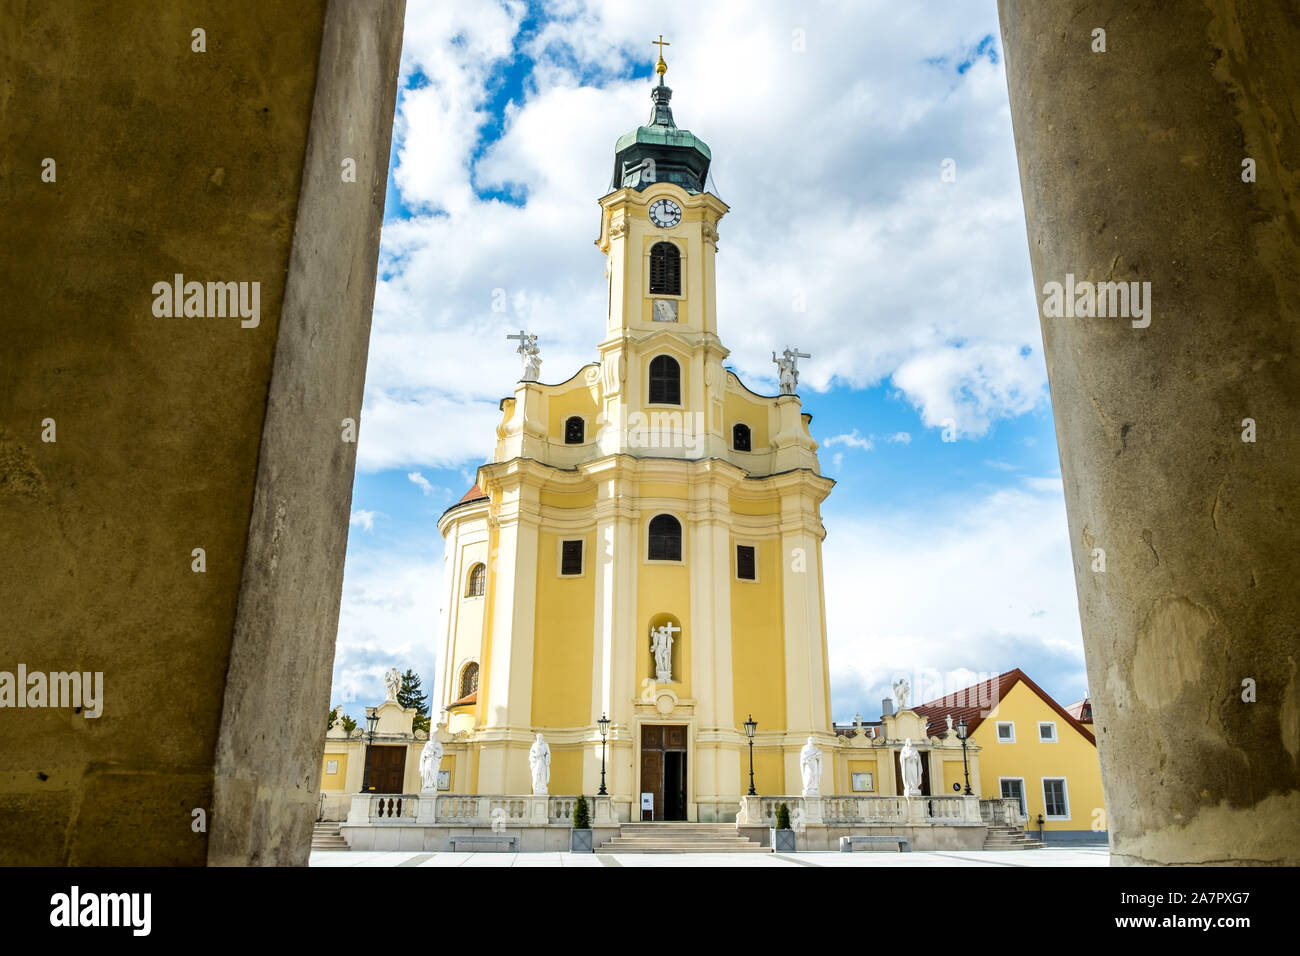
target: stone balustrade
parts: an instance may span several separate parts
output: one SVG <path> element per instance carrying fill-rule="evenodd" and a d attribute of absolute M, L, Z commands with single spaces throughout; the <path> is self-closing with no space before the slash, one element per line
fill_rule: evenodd
<path fill-rule="evenodd" d="M 980 801 L 974 796 L 942 796 L 916 797 L 836 795 L 832 796 L 761 796 L 741 798 L 741 811 L 737 818 L 738 825 L 775 827 L 778 806 L 783 803 L 789 808 L 792 826 L 870 826 L 963 825 L 984 823 Z"/>
<path fill-rule="evenodd" d="M 577 795 L 504 795 L 356 794 L 352 798 L 346 823 L 351 825 L 368 824 L 402 824 L 479 827 L 570 826 Z M 610 796 L 588 797 L 592 826 L 615 825 Z"/>
<path fill-rule="evenodd" d="M 981 818 L 988 826 L 1022 827 L 1025 819 L 1021 816 L 1019 799 L 1013 798 L 980 799 L 980 810 Z"/>

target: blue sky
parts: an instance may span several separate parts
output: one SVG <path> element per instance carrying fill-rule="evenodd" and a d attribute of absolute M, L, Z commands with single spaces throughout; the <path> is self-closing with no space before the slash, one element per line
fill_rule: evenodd
<path fill-rule="evenodd" d="M 770 351 L 791 343 L 814 355 L 802 363 L 801 396 L 835 490 L 823 507 L 833 708 L 836 720 L 877 716 L 892 677 L 908 676 L 924 697 L 1018 666 L 1066 705 L 1082 696 L 1086 687 L 1057 454 L 1030 273 L 994 3 L 889 5 L 663 4 L 644 10 L 613 2 L 443 3 L 410 0 L 346 569 L 333 696 L 353 713 L 380 699 L 386 667 L 415 668 L 434 686 L 443 555 L 435 520 L 472 484 L 476 466 L 490 456 L 499 398 L 512 392 L 519 361 L 503 334 L 524 326 L 542 337 L 543 381 L 561 381 L 593 357 L 603 326 L 603 259 L 593 245 L 617 136 L 646 121 L 657 34 L 664 33 L 676 121 L 711 144 L 715 188 L 733 210 L 721 223 L 718 265 L 719 332 L 747 386 L 775 392 Z M 956 180 L 940 175 L 945 158 L 955 162 Z"/>

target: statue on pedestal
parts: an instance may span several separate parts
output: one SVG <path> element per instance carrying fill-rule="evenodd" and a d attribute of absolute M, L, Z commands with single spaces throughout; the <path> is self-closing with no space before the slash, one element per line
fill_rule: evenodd
<path fill-rule="evenodd" d="M 669 622 L 657 628 L 652 628 L 650 633 L 651 649 L 654 655 L 656 670 L 656 682 L 661 683 L 672 683 L 671 649 L 673 642 L 673 632 L 681 629 Z"/>
<path fill-rule="evenodd" d="M 537 344 L 538 335 L 521 330 L 518 334 L 507 334 L 507 340 L 518 340 L 520 344 L 517 350 L 521 357 L 523 364 L 521 381 L 534 382 L 538 381 L 541 363 L 539 346 Z"/>
<path fill-rule="evenodd" d="M 822 771 L 822 755 L 819 749 L 815 746 L 814 737 L 809 736 L 805 745 L 800 751 L 800 764 L 803 787 L 802 796 L 818 796 Z"/>
<path fill-rule="evenodd" d="M 547 795 L 550 773 L 551 754 L 549 745 L 545 742 L 542 733 L 537 733 L 535 741 L 529 751 L 529 761 L 534 795 Z"/>
<path fill-rule="evenodd" d="M 399 692 L 401 688 L 402 680 L 401 674 L 395 666 L 385 675 L 386 701 L 396 701 Z"/>
<path fill-rule="evenodd" d="M 910 737 L 905 739 L 905 743 L 900 753 L 900 766 L 904 787 L 904 797 L 921 796 L 922 767 L 920 754 L 913 745 Z"/>
<path fill-rule="evenodd" d="M 444 751 L 442 745 L 435 736 L 431 735 L 421 753 L 419 767 L 422 783 L 422 792 L 437 792 L 437 779 Z"/>
<path fill-rule="evenodd" d="M 901 679 L 893 683 L 893 694 L 897 711 L 908 710 L 910 694 L 910 687 L 909 682 L 905 679 Z"/>

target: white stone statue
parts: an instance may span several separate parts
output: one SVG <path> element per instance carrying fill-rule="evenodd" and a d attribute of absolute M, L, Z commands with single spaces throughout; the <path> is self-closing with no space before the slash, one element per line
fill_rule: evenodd
<path fill-rule="evenodd" d="M 395 666 L 384 677 L 387 695 L 386 700 L 391 701 L 396 701 L 399 692 L 401 688 L 402 680 L 401 674 Z"/>
<path fill-rule="evenodd" d="M 900 765 L 904 786 L 904 795 L 908 797 L 921 795 L 922 768 L 920 755 L 913 745 L 910 737 L 905 739 L 905 743 L 900 753 Z"/>
<path fill-rule="evenodd" d="M 437 780 L 444 751 L 443 747 L 436 737 L 431 735 L 420 755 L 419 767 L 422 783 L 422 792 L 437 792 Z"/>
<path fill-rule="evenodd" d="M 544 740 L 542 733 L 537 733 L 535 742 L 529 749 L 529 761 L 534 795 L 547 795 L 550 775 L 551 752 L 549 746 Z"/>
<path fill-rule="evenodd" d="M 810 358 L 811 354 L 800 352 L 787 346 L 779 359 L 775 352 L 772 353 L 772 359 L 777 365 L 780 384 L 780 395 L 792 395 L 796 393 L 799 375 L 797 365 L 798 358 Z"/>
<path fill-rule="evenodd" d="M 541 363 L 540 356 L 540 350 L 537 344 L 538 335 L 521 330 L 518 334 L 507 335 L 507 340 L 518 340 L 520 343 L 517 351 L 521 356 L 523 363 L 522 381 L 533 382 L 538 381 Z"/>
<path fill-rule="evenodd" d="M 815 796 L 819 794 L 822 771 L 822 756 L 821 752 L 814 743 L 814 737 L 809 736 L 805 745 L 800 751 L 800 764 L 804 797 Z"/>
<path fill-rule="evenodd" d="M 910 694 L 910 685 L 906 679 L 901 679 L 893 683 L 893 694 L 897 710 L 900 711 L 908 709 Z"/>
<path fill-rule="evenodd" d="M 656 670 L 656 682 L 661 683 L 672 683 L 671 651 L 673 643 L 673 632 L 682 630 L 669 622 L 657 628 L 652 628 L 650 634 L 651 649 L 654 655 Z"/>
<path fill-rule="evenodd" d="M 954 724 L 953 719 L 951 714 L 946 715 L 947 731 L 952 732 Z"/>

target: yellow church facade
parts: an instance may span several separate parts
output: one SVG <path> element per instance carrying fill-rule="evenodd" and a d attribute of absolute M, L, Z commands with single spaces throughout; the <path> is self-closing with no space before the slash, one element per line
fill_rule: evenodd
<path fill-rule="evenodd" d="M 718 335 L 715 260 L 726 205 L 704 188 L 708 147 L 671 123 L 667 88 L 659 85 L 651 123 L 619 141 L 615 179 L 629 181 L 602 198 L 599 247 L 606 257 L 608 307 L 597 362 L 555 385 L 524 379 L 503 402 L 493 461 L 479 469 L 475 488 L 438 522 L 446 545 L 440 701 L 447 709 L 459 792 L 529 793 L 528 749 L 539 732 L 551 747 L 551 793 L 595 793 L 601 784 L 601 742 L 596 721 L 609 717 L 605 781 L 619 820 L 638 819 L 644 793 L 653 794 L 654 819 L 730 820 L 750 785 L 746 718 L 755 720 L 753 771 L 767 793 L 800 792 L 799 752 L 810 736 L 827 753 L 836 745 L 831 727 L 819 508 L 834 483 L 821 475 L 814 440 L 797 394 L 757 395 L 724 366 L 728 353 Z M 664 668 L 651 643 L 666 630 L 670 644 Z M 821 792 L 833 792 L 834 768 L 827 760 Z"/>

